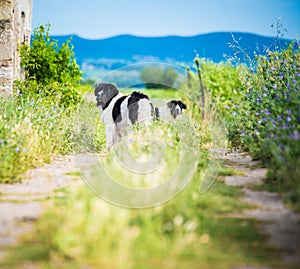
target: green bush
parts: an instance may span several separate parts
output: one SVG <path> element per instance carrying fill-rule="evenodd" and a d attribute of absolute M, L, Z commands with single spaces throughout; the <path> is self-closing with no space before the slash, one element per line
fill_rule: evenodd
<path fill-rule="evenodd" d="M 82 94 L 87 87 L 78 83 L 82 74 L 74 58 L 73 48 L 69 46 L 69 40 L 59 48 L 57 42 L 50 39 L 49 34 L 49 29 L 42 26 L 34 30 L 34 34 L 31 47 L 25 45 L 21 47 L 21 64 L 25 72 L 25 81 L 16 81 L 14 90 L 17 94 L 8 98 L 0 98 L 0 147 L 1 151 L 0 160 L 0 182 L 11 182 L 18 178 L 20 174 L 31 168 L 46 162 L 50 161 L 52 155 L 57 154 L 65 154 L 72 151 L 72 140 L 73 116 L 78 106 L 82 99 Z"/>
<path fill-rule="evenodd" d="M 243 74 L 247 72 L 246 66 L 242 65 L 234 66 L 231 64 L 226 62 L 216 63 L 210 61 L 202 60 L 200 62 L 201 73 L 202 79 L 206 94 L 210 96 L 214 100 L 218 110 L 226 115 L 227 109 L 225 108 L 232 106 L 235 101 L 236 100 L 242 97 L 243 93 L 243 79 L 242 81 Z M 188 90 L 190 93 L 192 98 L 196 100 L 199 99 L 200 101 L 200 95 L 199 80 L 197 74 L 189 70 L 188 81 Z"/>
<path fill-rule="evenodd" d="M 34 34 L 32 38 L 31 45 L 23 45 L 20 52 L 22 60 L 21 65 L 25 71 L 25 80 L 34 80 L 39 83 L 48 84 L 52 82 L 69 83 L 73 83 L 79 81 L 81 78 L 81 72 L 79 67 L 76 63 L 73 50 L 73 46 L 70 46 L 70 39 L 59 47 L 58 42 L 50 38 L 49 33 L 50 26 L 46 25 L 34 29 Z"/>
<path fill-rule="evenodd" d="M 53 102 L 51 98 L 16 97 L 0 98 L 0 147 L 1 151 L 0 158 L 0 182 L 12 182 L 18 179 L 20 174 L 31 168 L 44 163 L 49 162 L 53 154 L 64 154 L 72 151 L 72 116 L 74 113 L 74 109 L 61 107 Z"/>
<path fill-rule="evenodd" d="M 73 46 L 70 46 L 70 39 L 59 47 L 58 42 L 50 38 L 49 33 L 50 25 L 45 25 L 34 29 L 31 45 L 22 45 L 20 50 L 21 60 L 21 66 L 24 70 L 25 78 L 25 82 L 17 82 L 16 87 L 17 91 L 20 93 L 33 96 L 41 95 L 46 96 L 51 96 L 53 100 L 57 101 L 62 105 L 66 107 L 76 104 L 81 101 L 80 95 L 75 86 L 81 79 L 81 72 L 79 67 L 76 62 L 73 50 Z"/>
<path fill-rule="evenodd" d="M 269 178 L 276 182 L 279 189 L 294 193 L 292 200 L 300 202 L 300 171 L 299 167 L 300 151 L 300 93 L 299 89 L 300 75 L 300 50 L 294 50 L 294 44 L 291 44 L 288 49 L 280 52 L 269 52 L 268 56 L 261 56 L 257 58 L 257 71 L 244 77 L 244 83 L 243 87 L 245 93 L 242 100 L 237 100 L 235 105 L 227 109 L 231 116 L 229 122 L 229 137 L 233 145 L 238 145 L 247 149 L 255 156 L 262 159 L 266 165 L 270 168 Z"/>

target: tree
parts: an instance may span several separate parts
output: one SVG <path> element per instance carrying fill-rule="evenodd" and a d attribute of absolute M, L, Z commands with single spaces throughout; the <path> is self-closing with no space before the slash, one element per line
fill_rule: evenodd
<path fill-rule="evenodd" d="M 144 83 L 147 88 L 171 88 L 175 86 L 175 83 L 179 75 L 178 74 L 175 70 L 171 68 L 166 68 L 164 71 L 161 67 L 157 67 L 149 66 L 151 67 L 147 67 L 141 71 L 140 77 L 141 79 Z"/>
<path fill-rule="evenodd" d="M 176 86 L 175 85 L 175 83 L 179 75 L 178 74 L 175 70 L 171 68 L 167 68 L 167 70 L 166 68 L 163 74 L 163 81 L 164 83 L 168 88 Z"/>

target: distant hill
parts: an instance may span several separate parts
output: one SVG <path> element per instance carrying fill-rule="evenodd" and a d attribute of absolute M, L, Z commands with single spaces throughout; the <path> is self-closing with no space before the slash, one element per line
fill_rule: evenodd
<path fill-rule="evenodd" d="M 150 61 L 161 62 L 176 64 L 180 63 L 191 64 L 197 52 L 199 56 L 217 62 L 227 60 L 231 57 L 239 57 L 241 62 L 247 61 L 245 54 L 249 55 L 253 60 L 254 52 L 258 54 L 265 54 L 266 49 L 274 50 L 276 46 L 281 48 L 285 48 L 291 40 L 283 39 L 278 40 L 274 38 L 248 33 L 235 32 L 231 33 L 227 32 L 217 32 L 188 37 L 176 36 L 154 37 L 143 37 L 128 35 L 121 35 L 109 38 L 96 40 L 84 39 L 74 35 L 71 42 L 74 46 L 75 54 L 78 62 L 81 66 L 84 73 L 96 69 L 112 70 L 134 63 Z M 51 36 L 61 43 L 65 41 L 71 37 L 69 36 Z"/>

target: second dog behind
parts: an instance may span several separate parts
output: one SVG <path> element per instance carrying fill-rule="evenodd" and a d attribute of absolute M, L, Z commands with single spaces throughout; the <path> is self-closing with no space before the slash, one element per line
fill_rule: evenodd
<path fill-rule="evenodd" d="M 162 120 L 166 121 L 172 118 L 175 119 L 181 116 L 184 108 L 185 109 L 188 107 L 180 100 L 170 100 L 166 105 L 159 107 L 155 107 L 155 116 L 157 120 Z"/>

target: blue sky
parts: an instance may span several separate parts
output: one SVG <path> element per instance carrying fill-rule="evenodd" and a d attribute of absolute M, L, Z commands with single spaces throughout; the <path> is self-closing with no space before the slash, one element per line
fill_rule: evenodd
<path fill-rule="evenodd" d="M 188 36 L 211 32 L 224 31 L 235 31 L 250 32 L 258 34 L 272 36 L 277 35 L 270 25 L 280 17 L 283 24 L 288 30 L 284 37 L 291 38 L 300 38 L 300 0 L 197 0 L 75 0 L 34 0 L 33 15 L 33 27 L 43 24 L 51 23 L 51 35 L 76 34 L 82 37 L 95 39 L 114 36 L 120 34 L 131 34 L 141 36 L 156 36 L 173 35 Z"/>

